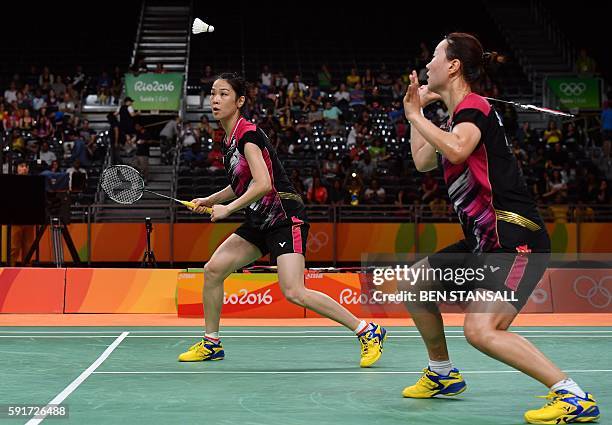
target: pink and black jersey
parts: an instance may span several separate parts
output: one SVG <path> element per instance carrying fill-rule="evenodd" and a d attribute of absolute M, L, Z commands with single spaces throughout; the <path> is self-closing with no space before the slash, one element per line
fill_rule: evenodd
<path fill-rule="evenodd" d="M 224 166 L 233 191 L 238 198 L 245 193 L 252 181 L 252 177 L 248 162 L 244 154 L 245 143 L 252 143 L 260 148 L 270 176 L 272 185 L 272 190 L 262 198 L 254 202 L 245 209 L 246 224 L 264 231 L 286 220 L 291 221 L 291 216 L 304 215 L 304 206 L 301 199 L 292 185 L 279 159 L 266 134 L 254 124 L 240 116 L 230 136 L 224 138 L 223 147 Z"/>
<path fill-rule="evenodd" d="M 471 92 L 457 107 L 449 123 L 451 129 L 460 123 L 471 122 L 479 128 L 481 135 L 479 143 L 467 160 L 460 164 L 453 164 L 442 156 L 442 165 L 449 196 L 458 215 L 467 242 L 473 252 L 488 252 L 501 248 L 516 246 L 519 241 L 517 233 L 525 228 L 535 231 L 543 230 L 544 226 L 533 200 L 529 194 L 524 178 L 506 138 L 502 122 L 498 114 L 484 98 Z"/>

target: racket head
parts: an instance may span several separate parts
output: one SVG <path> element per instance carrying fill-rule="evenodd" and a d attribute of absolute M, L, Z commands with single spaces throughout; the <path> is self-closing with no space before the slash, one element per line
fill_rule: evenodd
<path fill-rule="evenodd" d="M 122 204 L 131 204 L 137 201 L 142 197 L 144 190 L 144 181 L 141 174 L 133 167 L 125 165 L 113 165 L 104 170 L 101 177 L 101 186 L 107 196 L 115 202 Z"/>

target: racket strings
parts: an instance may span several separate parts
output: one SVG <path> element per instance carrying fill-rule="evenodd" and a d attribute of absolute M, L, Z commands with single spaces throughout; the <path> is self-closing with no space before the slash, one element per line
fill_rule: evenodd
<path fill-rule="evenodd" d="M 108 168 L 104 171 L 101 184 L 102 188 L 109 198 L 116 202 L 124 204 L 132 204 L 141 198 L 144 188 L 144 183 L 139 173 L 134 169 L 130 167 L 120 166 L 114 166 Z"/>

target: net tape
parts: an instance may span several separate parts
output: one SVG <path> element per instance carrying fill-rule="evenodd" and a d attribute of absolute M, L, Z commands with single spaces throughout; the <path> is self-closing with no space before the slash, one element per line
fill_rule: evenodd
<path fill-rule="evenodd" d="M 109 198 L 116 202 L 123 204 L 132 204 L 141 198 L 144 188 L 144 182 L 139 172 L 134 168 L 127 166 L 113 166 L 104 170 L 101 184 L 102 188 Z"/>

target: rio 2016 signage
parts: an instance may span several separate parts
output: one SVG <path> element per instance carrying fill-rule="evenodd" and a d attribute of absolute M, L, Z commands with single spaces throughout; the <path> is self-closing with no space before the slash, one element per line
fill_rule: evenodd
<path fill-rule="evenodd" d="M 151 110 L 178 111 L 180 104 L 184 74 L 176 73 L 160 74 L 148 73 L 137 75 L 129 74 L 125 74 L 126 94 L 134 100 L 134 108 L 138 110 Z"/>

